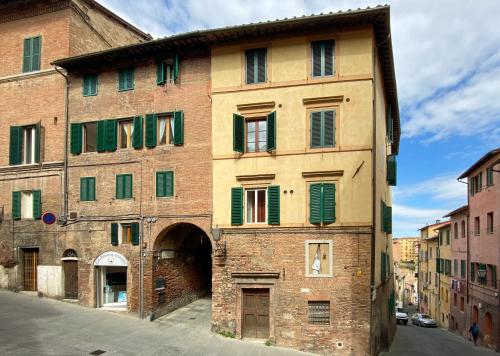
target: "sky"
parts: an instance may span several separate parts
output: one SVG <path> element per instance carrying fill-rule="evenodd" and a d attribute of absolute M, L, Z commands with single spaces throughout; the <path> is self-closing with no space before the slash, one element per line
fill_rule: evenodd
<path fill-rule="evenodd" d="M 97 0 L 102 4 L 144 31 L 156 38 L 189 31 L 335 11 L 371 7 L 386 3 L 391 6 L 391 35 L 393 46 L 402 131 L 398 165 L 398 184 L 393 190 L 393 237 L 418 236 L 418 229 L 443 217 L 447 213 L 467 203 L 466 184 L 457 181 L 457 177 L 489 150 L 500 147 L 500 32 L 498 28 L 498 15 L 500 11 L 500 1 L 494 0 L 457 1 L 453 0 L 387 0 L 383 2 L 354 0 L 289 0 Z"/>

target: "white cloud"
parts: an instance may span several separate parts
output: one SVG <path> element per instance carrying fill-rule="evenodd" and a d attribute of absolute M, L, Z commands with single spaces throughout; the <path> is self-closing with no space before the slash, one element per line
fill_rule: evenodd
<path fill-rule="evenodd" d="M 441 176 L 432 177 L 419 183 L 406 186 L 398 186 L 394 188 L 394 200 L 401 200 L 403 201 L 409 198 L 414 198 L 417 196 L 427 196 L 429 200 L 440 201 L 446 201 L 448 204 L 462 202 L 467 196 L 467 185 L 455 179 L 460 175 L 456 173 Z"/>

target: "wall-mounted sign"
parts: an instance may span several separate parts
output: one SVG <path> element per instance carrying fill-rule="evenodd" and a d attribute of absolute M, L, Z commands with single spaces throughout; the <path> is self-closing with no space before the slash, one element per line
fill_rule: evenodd
<path fill-rule="evenodd" d="M 105 252 L 99 256 L 95 259 L 94 266 L 128 266 L 128 262 L 126 258 L 122 255 L 116 252 L 110 251 L 106 252 Z"/>
<path fill-rule="evenodd" d="M 50 212 L 47 212 L 42 215 L 41 219 L 45 224 L 50 225 L 54 224 L 55 223 L 57 219 L 55 214 Z"/>

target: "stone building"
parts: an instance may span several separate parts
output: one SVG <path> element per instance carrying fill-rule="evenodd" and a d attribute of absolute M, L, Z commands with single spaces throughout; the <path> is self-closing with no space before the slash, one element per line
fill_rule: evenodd
<path fill-rule="evenodd" d="M 9 273 L 2 287 L 37 291 L 47 296 L 62 297 L 62 280 L 61 259 L 65 255 L 59 244 L 65 230 L 57 224 L 45 225 L 41 220 L 43 213 L 53 213 L 56 220 L 64 221 L 64 200 L 65 117 L 66 83 L 64 77 L 50 63 L 56 59 L 138 42 L 148 41 L 151 37 L 92 0 L 65 0 L 19 1 L 7 0 L 0 3 L 0 94 L 2 98 L 0 102 L 0 263 L 13 268 L 1 269 L 0 274 Z"/>
<path fill-rule="evenodd" d="M 449 329 L 456 332 L 464 337 L 468 337 L 469 323 L 469 297 L 467 292 L 468 278 L 467 268 L 468 254 L 468 230 L 467 226 L 468 206 L 465 205 L 449 213 L 444 217 L 450 217 L 451 231 L 452 236 L 451 241 L 451 251 L 453 263 L 451 286 L 450 316 L 449 323 Z"/>
<path fill-rule="evenodd" d="M 399 143 L 399 117 L 391 45 L 388 6 L 374 9 L 307 17 L 231 28 L 222 32 L 226 40 L 212 46 L 211 72 L 214 226 L 228 255 L 213 271 L 213 323 L 215 328 L 235 333 L 236 337 L 255 337 L 273 340 L 276 344 L 319 353 L 376 353 L 390 344 L 395 331 L 393 273 L 391 258 L 391 185 L 395 184 L 395 159 Z"/>
<path fill-rule="evenodd" d="M 500 352 L 500 305 L 498 268 L 500 264 L 500 173 L 500 147 L 487 153 L 464 172 L 458 179 L 467 179 L 468 185 L 468 221 L 466 225 L 468 229 L 467 240 L 468 263 L 469 271 L 467 287 L 467 293 L 469 302 L 468 323 L 476 322 L 480 328 L 480 340 L 481 344 Z"/>

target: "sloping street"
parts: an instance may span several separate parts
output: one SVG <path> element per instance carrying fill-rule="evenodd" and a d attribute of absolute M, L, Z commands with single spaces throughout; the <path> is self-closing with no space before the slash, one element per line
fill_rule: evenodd
<path fill-rule="evenodd" d="M 49 299 L 41 299 L 31 296 L 4 291 L 0 291 L 0 355 L 7 355 L 105 355 L 249 355 L 253 356 L 266 355 L 307 355 L 300 352 L 273 346 L 265 346 L 263 342 L 242 341 L 223 337 L 210 332 L 210 299 L 202 299 L 152 322 L 125 315 L 88 308 Z"/>
<path fill-rule="evenodd" d="M 429 355 L 450 356 L 467 355 L 465 356 L 494 355 L 495 352 L 482 347 L 477 347 L 471 342 L 463 338 L 448 331 L 438 328 L 426 328 L 415 326 L 410 323 L 407 325 L 398 325 L 396 336 L 392 345 L 390 352 L 383 353 L 380 355 L 389 356 L 395 355 L 414 356 Z"/>

